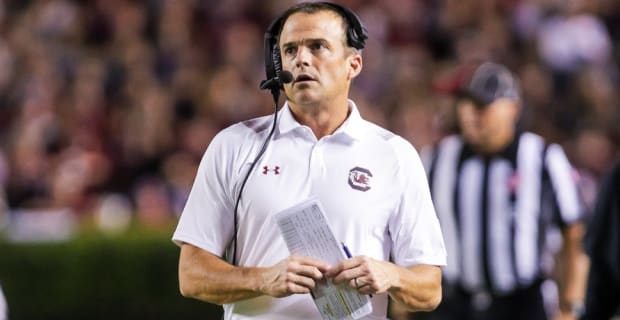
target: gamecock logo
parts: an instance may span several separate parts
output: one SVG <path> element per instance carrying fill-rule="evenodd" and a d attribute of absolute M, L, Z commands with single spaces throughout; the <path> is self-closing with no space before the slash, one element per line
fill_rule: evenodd
<path fill-rule="evenodd" d="M 361 191 L 366 191 L 370 189 L 370 178 L 372 177 L 372 173 L 368 169 L 357 167 L 350 170 L 348 180 L 348 184 L 354 189 Z"/>

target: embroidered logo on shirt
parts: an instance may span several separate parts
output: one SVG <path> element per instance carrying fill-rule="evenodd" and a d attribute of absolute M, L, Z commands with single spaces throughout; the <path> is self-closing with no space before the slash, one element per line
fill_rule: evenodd
<path fill-rule="evenodd" d="M 263 169 L 262 173 L 265 175 L 266 175 L 271 172 L 276 175 L 280 174 L 280 167 L 278 166 L 273 167 L 275 168 L 269 168 L 269 166 L 264 166 Z"/>
<path fill-rule="evenodd" d="M 366 191 L 370 189 L 370 178 L 372 177 L 372 173 L 367 169 L 359 167 L 355 167 L 349 171 L 349 175 L 348 184 L 354 189 L 361 191 Z"/>
<path fill-rule="evenodd" d="M 508 188 L 511 193 L 515 193 L 519 187 L 520 183 L 520 177 L 517 171 L 516 171 L 509 177 L 508 184 Z"/>

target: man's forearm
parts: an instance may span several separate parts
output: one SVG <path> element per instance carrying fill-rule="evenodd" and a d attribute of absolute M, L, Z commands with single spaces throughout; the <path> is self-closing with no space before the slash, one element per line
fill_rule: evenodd
<path fill-rule="evenodd" d="M 561 288 L 560 297 L 560 305 L 563 312 L 571 312 L 574 307 L 583 303 L 584 299 L 586 282 L 589 263 L 587 256 L 584 254 L 581 243 L 583 236 L 583 224 L 576 224 L 568 227 L 564 232 L 564 245 L 561 260 L 561 265 L 565 267 L 562 275 L 560 287 Z"/>
<path fill-rule="evenodd" d="M 240 267 L 231 265 L 217 256 L 204 250 L 188 244 L 184 244 L 181 249 L 181 253 L 179 265 L 179 280 L 181 293 L 185 296 L 217 304 L 233 303 L 237 301 L 256 297 L 262 295 L 267 295 L 278 298 L 296 294 L 306 294 L 316 287 L 316 281 L 323 280 L 323 274 L 329 266 L 315 258 L 292 255 L 269 267 Z"/>
<path fill-rule="evenodd" d="M 256 297 L 261 295 L 260 286 L 261 268 L 251 268 L 234 266 L 227 263 L 216 256 L 190 245 L 183 245 L 179 266 L 179 280 L 181 295 L 212 303 L 219 304 L 223 304 Z M 207 273 L 205 266 L 209 266 Z"/>
<path fill-rule="evenodd" d="M 397 284 L 388 290 L 391 297 L 406 307 L 411 311 L 430 311 L 435 309 L 441 301 L 442 296 L 441 281 L 441 270 L 438 266 L 424 265 L 419 265 L 407 268 L 396 266 L 395 271 L 399 274 Z"/>

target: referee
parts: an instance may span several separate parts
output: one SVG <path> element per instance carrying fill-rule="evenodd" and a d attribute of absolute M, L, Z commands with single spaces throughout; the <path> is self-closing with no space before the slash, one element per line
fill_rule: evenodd
<path fill-rule="evenodd" d="M 561 147 L 555 144 L 546 144 L 539 135 L 519 131 L 516 126 L 521 108 L 519 88 L 515 78 L 503 65 L 487 62 L 474 67 L 457 90 L 456 109 L 460 134 L 449 136 L 440 141 L 425 159 L 433 200 L 442 228 L 448 253 L 448 265 L 444 269 L 444 300 L 437 311 L 429 317 L 435 319 L 547 319 L 541 288 L 546 275 L 543 262 L 545 257 L 549 257 L 547 236 L 550 230 L 561 230 L 562 238 L 562 278 L 560 282 L 559 302 L 561 319 L 575 319 L 582 305 L 585 274 L 581 241 L 583 232 L 581 204 L 570 165 Z"/>

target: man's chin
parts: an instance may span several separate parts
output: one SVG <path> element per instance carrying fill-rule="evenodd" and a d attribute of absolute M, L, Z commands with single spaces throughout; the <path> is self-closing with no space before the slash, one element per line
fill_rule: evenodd
<path fill-rule="evenodd" d="M 482 138 L 477 135 L 465 134 L 463 134 L 463 137 L 466 142 L 471 146 L 478 146 L 482 144 L 483 144 Z"/>
<path fill-rule="evenodd" d="M 298 92 L 294 97 L 293 101 L 297 104 L 303 105 L 314 104 L 320 101 L 319 96 L 310 92 Z"/>

